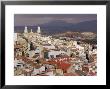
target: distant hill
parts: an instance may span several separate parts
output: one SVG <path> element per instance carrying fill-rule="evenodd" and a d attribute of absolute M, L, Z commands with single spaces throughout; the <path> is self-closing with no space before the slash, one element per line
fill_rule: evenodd
<path fill-rule="evenodd" d="M 45 34 L 54 34 L 61 33 L 69 31 L 76 32 L 97 32 L 97 21 L 95 20 L 90 21 L 86 21 L 75 24 L 71 23 L 68 23 L 64 21 L 60 20 L 54 20 L 56 21 L 52 21 L 44 24 L 39 25 L 41 28 L 42 33 Z M 14 27 L 15 31 L 16 32 L 23 32 L 24 30 L 24 26 L 16 26 Z M 37 30 L 37 26 L 28 26 L 29 32 L 31 28 L 32 30 L 33 28 L 33 32 L 36 32 Z"/>

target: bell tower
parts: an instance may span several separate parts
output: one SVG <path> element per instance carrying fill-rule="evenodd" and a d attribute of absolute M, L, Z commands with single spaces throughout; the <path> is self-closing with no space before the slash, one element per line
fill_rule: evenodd
<path fill-rule="evenodd" d="M 27 25 L 26 27 L 25 25 L 24 33 L 28 33 Z"/>
<path fill-rule="evenodd" d="M 40 26 L 38 26 L 37 33 L 40 34 L 41 33 L 40 28 Z"/>

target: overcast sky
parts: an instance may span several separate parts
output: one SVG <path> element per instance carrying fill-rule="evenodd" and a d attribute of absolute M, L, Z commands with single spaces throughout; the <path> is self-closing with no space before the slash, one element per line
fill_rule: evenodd
<path fill-rule="evenodd" d="M 60 20 L 62 20 L 69 23 L 77 23 L 85 21 L 96 20 L 97 20 L 97 15 L 95 14 L 15 14 L 14 17 L 14 25 L 16 26 L 31 25 L 37 25 L 47 23 L 51 21 Z"/>

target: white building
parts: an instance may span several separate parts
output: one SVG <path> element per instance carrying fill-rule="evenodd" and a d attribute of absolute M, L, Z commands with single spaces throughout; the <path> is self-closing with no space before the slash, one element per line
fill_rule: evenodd
<path fill-rule="evenodd" d="M 25 26 L 24 31 L 23 35 L 24 33 L 24 37 L 28 38 L 28 31 L 27 26 Z"/>
<path fill-rule="evenodd" d="M 17 33 L 14 33 L 14 41 L 17 41 Z"/>
<path fill-rule="evenodd" d="M 38 26 L 37 33 L 40 34 L 41 33 L 40 28 L 40 26 Z"/>
<path fill-rule="evenodd" d="M 48 53 L 48 57 L 51 58 L 51 56 L 55 58 L 57 57 L 55 56 L 62 54 L 66 54 L 66 52 L 64 51 L 56 51 L 52 50 Z"/>
<path fill-rule="evenodd" d="M 53 45 L 46 45 L 42 47 L 45 47 L 43 48 L 50 49 L 55 49 L 55 46 Z"/>
<path fill-rule="evenodd" d="M 83 51 L 84 53 L 84 47 L 80 46 L 81 45 L 76 45 L 76 47 L 79 51 Z"/>
<path fill-rule="evenodd" d="M 44 57 L 43 51 L 43 47 L 44 46 L 40 45 L 35 49 L 35 53 L 39 53 L 40 58 Z"/>
<path fill-rule="evenodd" d="M 27 25 L 26 27 L 25 25 L 24 33 L 28 33 Z"/>
<path fill-rule="evenodd" d="M 29 57 L 30 58 L 31 58 L 35 55 L 35 51 L 28 51 Z"/>

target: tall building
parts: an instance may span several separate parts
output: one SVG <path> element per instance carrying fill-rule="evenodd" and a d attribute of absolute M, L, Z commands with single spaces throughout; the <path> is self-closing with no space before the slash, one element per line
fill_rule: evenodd
<path fill-rule="evenodd" d="M 32 28 L 30 33 L 33 33 Z"/>
<path fill-rule="evenodd" d="M 38 26 L 37 33 L 40 34 L 41 33 L 40 28 L 40 26 Z"/>
<path fill-rule="evenodd" d="M 41 33 L 40 26 L 38 26 L 37 33 L 38 38 L 41 37 Z"/>
<path fill-rule="evenodd" d="M 27 26 L 25 26 L 24 31 L 23 35 L 24 33 L 24 37 L 28 38 L 28 31 Z"/>
<path fill-rule="evenodd" d="M 28 33 L 27 25 L 26 27 L 25 25 L 24 33 Z"/>

